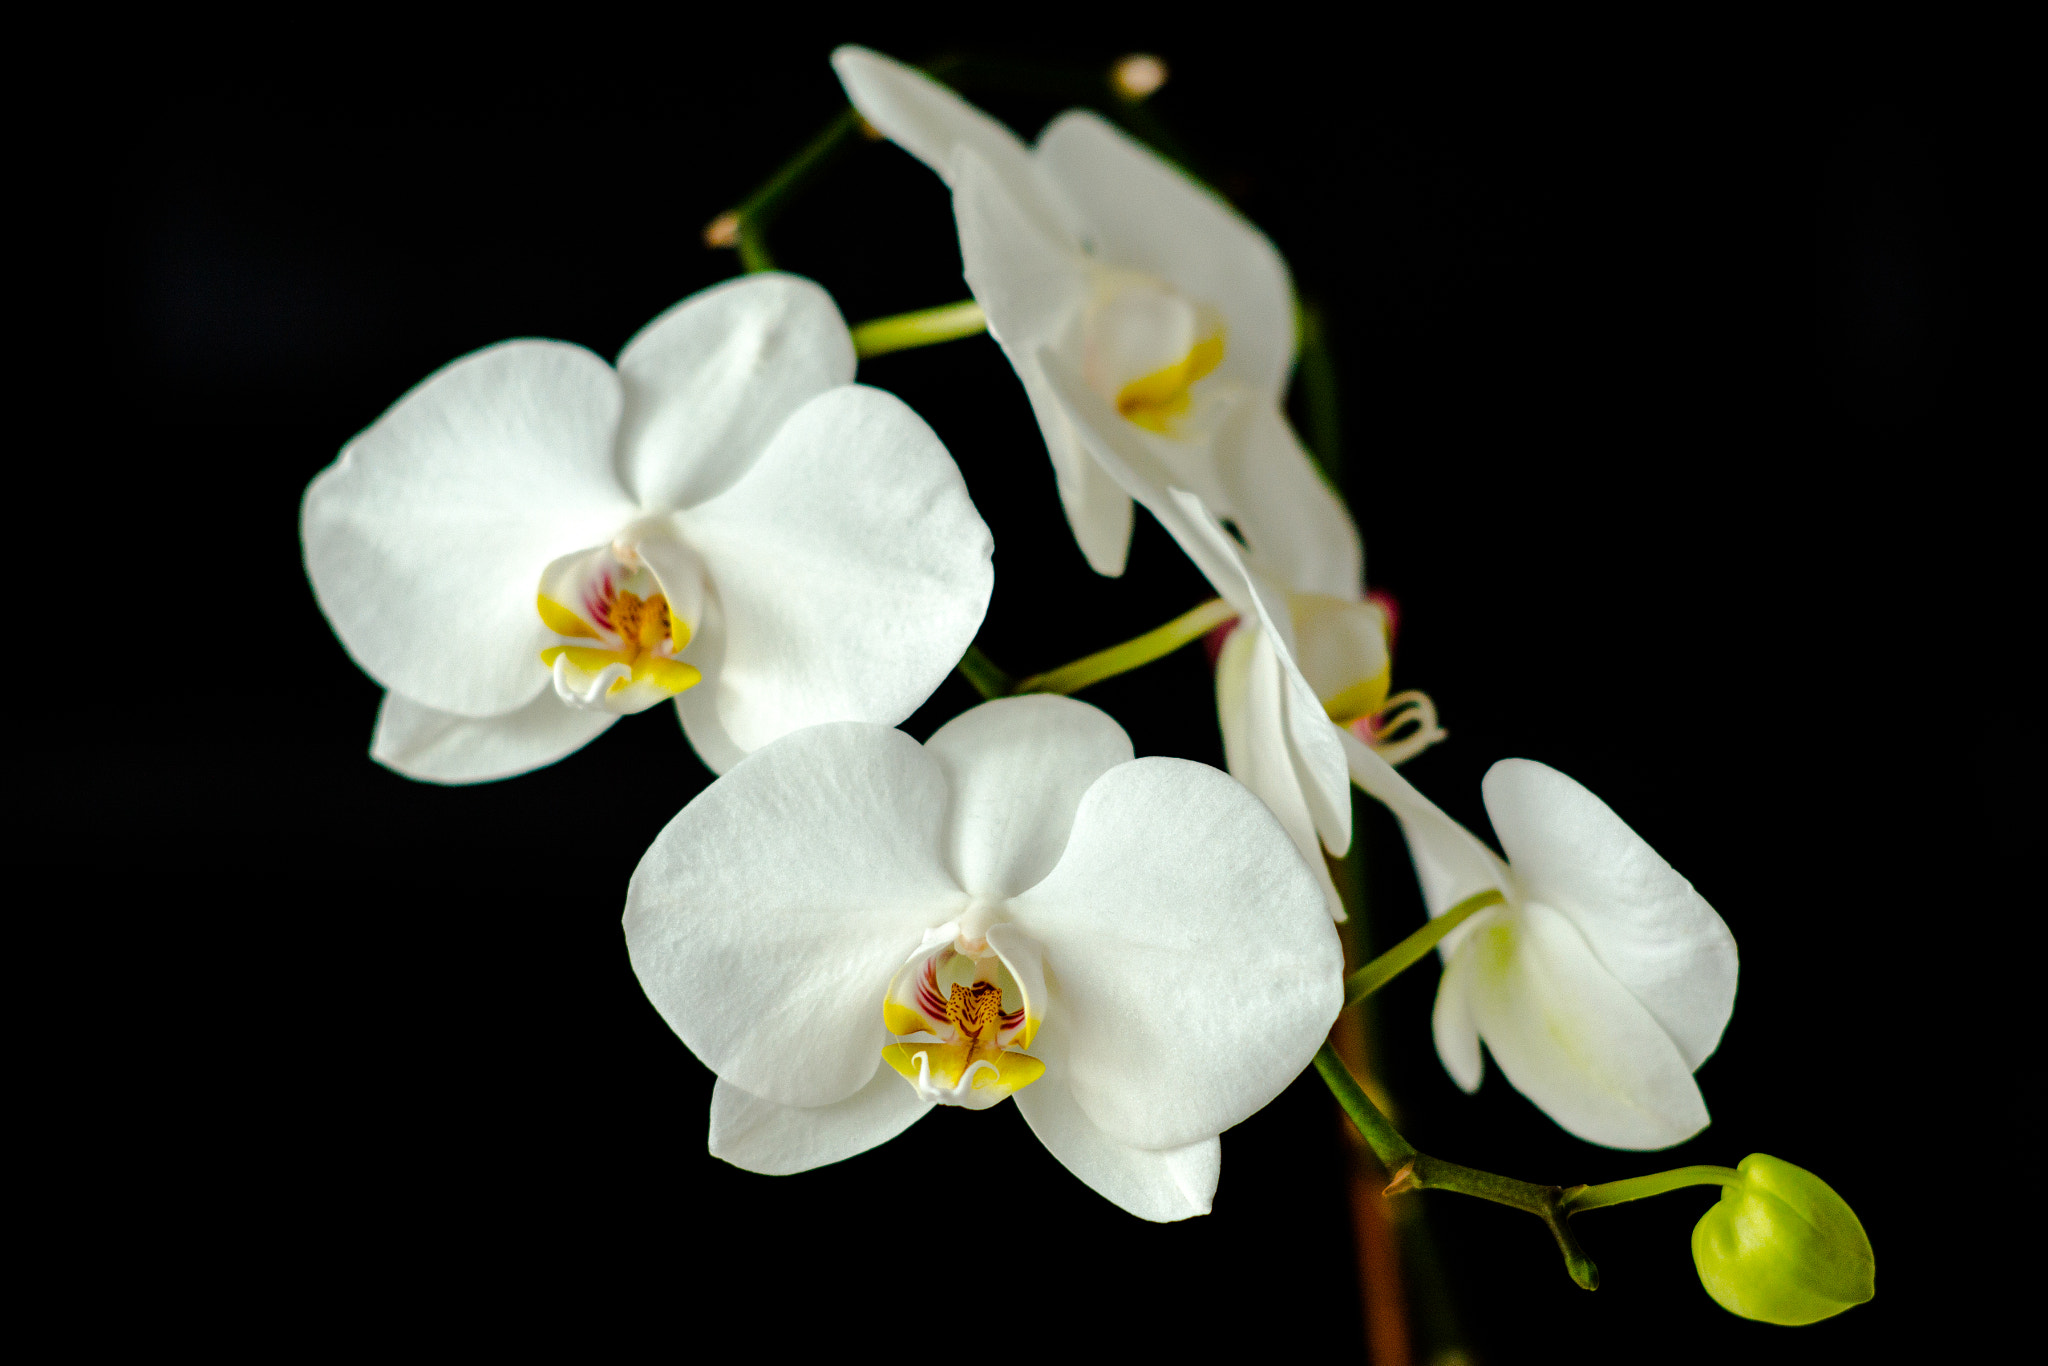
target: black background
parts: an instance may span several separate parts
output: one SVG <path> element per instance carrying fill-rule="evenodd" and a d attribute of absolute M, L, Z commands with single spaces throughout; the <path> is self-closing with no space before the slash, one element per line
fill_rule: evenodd
<path fill-rule="evenodd" d="M 731 1331 L 740 1350 L 1214 1351 L 1258 1333 L 1277 1351 L 1363 1353 L 1337 1118 L 1312 1074 L 1231 1135 L 1214 1215 L 1167 1228 L 1128 1218 L 1064 1173 L 1011 1112 L 937 1113 L 879 1151 L 800 1178 L 752 1177 L 704 1154 L 709 1076 L 649 1009 L 628 968 L 617 924 L 626 877 L 659 827 L 708 780 L 665 709 L 628 720 L 550 770 L 469 790 L 409 783 L 365 756 L 379 689 L 351 666 L 314 607 L 298 558 L 297 500 L 345 441 L 439 364 L 509 335 L 563 337 L 608 356 L 656 312 L 737 269 L 697 235 L 840 107 L 825 55 L 844 36 L 917 60 L 948 50 L 924 32 L 869 29 L 668 58 L 651 40 L 493 54 L 351 52 L 345 77 L 312 40 L 260 62 L 200 53 L 128 84 L 90 150 L 99 316 L 80 410 L 109 438 L 111 491 L 164 582 L 106 607 L 171 663 L 63 743 L 86 780 L 74 833 L 124 879 L 87 920 L 132 984 L 73 1012 L 94 1062 L 71 1076 L 84 1152 L 122 1195 L 82 1241 L 77 1273 L 148 1285 L 146 1327 L 346 1342 L 522 1343 L 565 1329 L 594 1353 L 643 1334 L 685 1353 Z M 1986 263 L 2000 184 L 1985 105 L 1953 102 L 1932 62 L 1776 64 L 1658 37 L 1621 63 L 1559 38 L 1553 51 L 1133 42 L 979 49 L 1090 72 L 1130 45 L 1162 49 L 1175 74 L 1151 107 L 1282 252 L 1329 322 L 1344 395 L 1342 478 L 1366 538 L 1368 577 L 1402 603 L 1395 686 L 1430 690 L 1453 737 L 1407 770 L 1448 811 L 1485 833 L 1479 777 L 1510 754 L 1551 762 L 1599 793 L 1717 905 L 1743 948 L 1742 990 L 1722 1047 L 1699 1074 L 1715 1123 L 1668 1156 L 1609 1153 L 1565 1136 L 1493 1071 L 1469 1099 L 1445 1078 L 1427 1035 L 1433 966 L 1383 994 L 1378 1045 L 1409 1136 L 1429 1151 L 1531 1179 L 1572 1183 L 1766 1151 L 1817 1170 L 1859 1210 L 1880 1258 L 1877 1301 L 1818 1327 L 1790 1331 L 1734 1320 L 1700 1291 L 1686 1243 L 1707 1191 L 1580 1219 L 1603 1288 L 1575 1290 L 1534 1219 L 1450 1195 L 1421 1195 L 1476 1359 L 1773 1360 L 1872 1352 L 1934 1325 L 1984 1262 L 1933 1214 L 1965 1153 L 2010 1128 L 2033 1067 L 1996 1018 L 2011 963 L 2034 952 L 2033 903 L 1998 879 L 2029 832 L 2016 799 L 2034 731 L 2019 698 L 2026 623 L 2007 600 L 2027 558 L 2013 464 L 2039 457 L 1994 418 L 2020 367 L 2000 336 L 2005 284 Z M 939 430 L 997 538 L 997 586 L 981 643 L 1011 670 L 1036 671 L 1147 628 L 1209 595 L 1166 537 L 1141 515 L 1128 576 L 1099 581 L 1070 543 L 1028 407 L 993 343 L 983 337 L 862 365 Z M 771 236 L 780 263 L 823 282 L 852 321 L 963 297 L 948 201 L 936 178 L 892 146 L 861 144 L 806 190 Z M 1221 762 L 1205 660 L 1195 649 L 1089 692 L 1149 752 Z M 1377 934 L 1404 934 L 1422 914 L 1392 822 L 1361 807 Z M 978 97 L 1029 137 L 1063 102 L 998 90 Z M 974 700 L 955 678 L 907 726 L 921 737 Z"/>

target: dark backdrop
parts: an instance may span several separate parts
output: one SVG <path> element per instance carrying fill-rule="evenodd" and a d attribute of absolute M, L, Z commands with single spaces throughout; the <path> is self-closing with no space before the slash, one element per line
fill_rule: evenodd
<path fill-rule="evenodd" d="M 110 111 L 89 193 L 102 286 L 91 405 L 151 552 L 178 566 L 171 591 L 117 608 L 179 666 L 70 749 L 130 796 L 140 885 L 101 920 L 145 986 L 94 1015 L 119 1097 L 102 1142 L 169 1325 L 356 1341 L 515 1341 L 566 1323 L 594 1346 L 652 1331 L 686 1352 L 723 1328 L 766 1350 L 949 1350 L 962 1330 L 1000 1351 L 1211 1349 L 1256 1335 L 1279 1350 L 1363 1352 L 1337 1119 L 1312 1074 L 1229 1136 L 1215 1215 L 1164 1229 L 1127 1218 L 1064 1173 L 1011 1112 L 938 1113 L 875 1153 L 795 1179 L 749 1176 L 704 1154 L 709 1076 L 645 1004 L 616 927 L 626 878 L 655 831 L 708 780 L 665 709 L 627 720 L 557 767 L 501 784 L 445 790 L 398 779 L 365 756 L 379 689 L 351 666 L 314 607 L 299 561 L 295 511 L 305 482 L 408 387 L 451 358 L 510 335 L 563 337 L 610 356 L 646 319 L 737 267 L 697 235 L 840 107 L 825 36 L 668 71 L 657 52 L 361 57 L 339 78 L 312 44 L 264 65 L 198 57 L 139 79 Z M 1699 1075 L 1716 1122 L 1669 1155 L 1614 1154 L 1570 1140 L 1491 1070 L 1477 1098 L 1449 1084 L 1428 1041 L 1433 965 L 1384 993 L 1379 1048 L 1410 1136 L 1431 1151 L 1529 1178 L 1570 1183 L 1768 1151 L 1821 1172 L 1861 1213 L 1881 1261 L 1877 1302 L 1815 1329 L 1742 1323 L 1706 1300 L 1686 1249 L 1704 1190 L 1579 1220 L 1604 1287 L 1576 1291 L 1533 1219 L 1450 1195 L 1421 1195 L 1468 1346 L 1481 1361 L 1523 1361 L 1570 1343 L 1590 1360 L 1773 1360 L 1866 1353 L 1926 1324 L 1963 1262 L 1917 1211 L 1968 1133 L 1996 1132 L 2030 1070 L 1985 1016 L 2015 946 L 1980 890 L 2015 841 L 2023 721 L 2001 586 L 2022 562 L 2009 439 L 1988 416 L 2016 367 L 1990 339 L 2001 302 L 1983 270 L 1982 116 L 1937 99 L 1913 65 L 1856 83 L 1656 42 L 1633 60 L 1332 45 L 1265 49 L 1163 44 L 1175 74 L 1150 107 L 1283 252 L 1328 323 L 1344 401 L 1341 476 L 1366 537 L 1369 578 L 1402 602 L 1396 684 L 1432 692 L 1453 738 L 1408 769 L 1422 789 L 1482 833 L 1479 777 L 1510 754 L 1552 762 L 1605 798 L 1718 906 L 1743 948 L 1742 990 L 1722 1048 Z M 997 539 L 997 585 L 982 644 L 1012 670 L 1038 670 L 1148 627 L 1209 595 L 1166 537 L 1141 515 L 1128 576 L 1098 581 L 1071 546 L 1029 410 L 993 343 L 983 337 L 863 364 L 860 378 L 905 397 L 946 439 Z M 827 285 L 852 321 L 963 296 L 945 192 L 898 149 L 862 144 L 808 189 L 772 235 L 780 262 Z M 1205 661 L 1196 649 L 1090 692 L 1150 752 L 1221 762 Z M 1392 822 L 1361 808 L 1376 935 L 1391 940 L 1423 914 Z M 1061 103 L 1013 90 L 984 100 L 1029 136 Z M 1014 54 L 1088 73 L 1119 51 L 1108 44 Z M 974 698 L 954 679 L 907 726 L 921 737 Z M 913 60 L 945 50 L 923 34 L 848 33 Z"/>

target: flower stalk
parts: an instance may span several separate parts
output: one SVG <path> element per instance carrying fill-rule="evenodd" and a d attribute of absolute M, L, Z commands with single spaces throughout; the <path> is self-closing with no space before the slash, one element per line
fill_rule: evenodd
<path fill-rule="evenodd" d="M 1739 1184 L 1743 1178 L 1735 1169 L 1709 1165 L 1695 1165 L 1643 1176 L 1595 1185 L 1583 1185 L 1570 1188 L 1564 1193 L 1563 1206 L 1565 1213 L 1572 1214 L 1653 1196 L 1688 1187 L 1703 1185 L 1725 1186 Z"/>
<path fill-rule="evenodd" d="M 1148 632 L 1055 669 L 1028 677 L 1015 685 L 1015 692 L 1070 694 L 1095 683 L 1153 662 L 1187 645 L 1238 615 L 1227 601 L 1217 597 Z"/>
<path fill-rule="evenodd" d="M 1489 888 L 1461 901 L 1352 974 L 1346 982 L 1346 1006 L 1354 1004 L 1372 994 L 1427 955 L 1443 939 L 1472 916 L 1491 906 L 1504 904 L 1506 898 L 1499 890 Z"/>
<path fill-rule="evenodd" d="M 958 671 L 986 701 L 1010 695 L 1015 690 L 1013 677 L 995 664 L 978 646 L 970 645 L 957 667 Z"/>
<path fill-rule="evenodd" d="M 736 247 L 744 270 L 749 273 L 774 270 L 776 266 L 765 242 L 765 229 L 777 210 L 803 182 L 813 175 L 860 125 L 860 116 L 848 105 L 809 142 L 735 208 L 719 216 L 706 231 L 707 245 Z"/>
<path fill-rule="evenodd" d="M 922 347 L 981 334 L 987 330 L 986 317 L 979 303 L 971 299 L 960 302 L 876 319 L 858 325 L 852 329 L 856 357 L 865 359 L 897 351 Z"/>
<path fill-rule="evenodd" d="M 1393 1177 L 1385 1192 L 1390 1195 L 1410 1190 L 1445 1189 L 1521 1209 L 1542 1219 L 1556 1240 L 1573 1281 L 1585 1290 L 1597 1289 L 1600 1277 L 1596 1266 L 1579 1245 L 1568 1224 L 1564 1188 L 1523 1182 L 1420 1153 L 1387 1120 L 1327 1042 L 1314 1057 L 1315 1066 L 1368 1145 Z"/>

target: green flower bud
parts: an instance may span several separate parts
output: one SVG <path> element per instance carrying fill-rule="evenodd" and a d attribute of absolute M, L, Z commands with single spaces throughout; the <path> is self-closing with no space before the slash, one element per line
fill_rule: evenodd
<path fill-rule="evenodd" d="M 1721 1197 L 1696 1224 L 1691 1241 L 1694 1259 L 1704 1287 L 1716 1302 L 1739 1316 L 1782 1325 L 1812 1324 L 1874 1297 L 1874 1252 L 1855 1213 L 1832 1189 L 1809 1171 L 1765 1154 L 1751 1154 L 1738 1165 L 1741 1181 L 1723 1187 Z"/>

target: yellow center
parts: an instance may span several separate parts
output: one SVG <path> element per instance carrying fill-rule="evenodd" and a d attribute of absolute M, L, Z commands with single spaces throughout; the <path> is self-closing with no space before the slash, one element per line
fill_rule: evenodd
<path fill-rule="evenodd" d="M 630 685 L 648 685 L 670 696 L 681 693 L 701 680 L 701 671 L 674 658 L 687 644 L 692 635 L 688 623 L 672 618 L 665 596 L 659 593 L 643 598 L 622 588 L 613 588 L 608 598 L 592 604 L 594 614 L 608 621 L 608 629 L 601 629 L 566 606 L 543 594 L 537 596 L 538 613 L 548 629 L 559 635 L 599 642 L 590 646 L 558 645 L 543 649 L 540 660 L 551 669 L 564 656 L 574 668 L 594 676 L 615 663 L 628 670 L 609 685 L 609 693 L 617 693 Z M 610 646 L 607 636 L 618 639 L 618 647 Z"/>
<path fill-rule="evenodd" d="M 1126 383 L 1117 394 L 1116 405 L 1120 414 L 1137 425 L 1159 434 L 1171 434 L 1173 426 L 1191 407 L 1190 389 L 1192 385 L 1216 369 L 1224 357 L 1224 337 L 1219 334 L 1199 341 L 1180 360 Z"/>
<path fill-rule="evenodd" d="M 980 1107 L 991 1104 L 1040 1078 L 1045 1066 L 1038 1058 L 1005 1048 L 1000 1038 L 1005 1027 L 1022 1028 L 1023 1021 L 1005 1017 L 1003 992 L 999 984 L 986 978 L 952 984 L 942 1006 L 935 997 L 936 980 L 926 971 L 928 994 L 919 995 L 916 1009 L 891 999 L 884 1004 L 884 1025 L 894 1035 L 937 1033 L 939 1040 L 892 1043 L 883 1048 L 883 1060 L 928 1098 Z M 928 1090 L 955 1093 L 950 1097 L 929 1095 Z"/>

